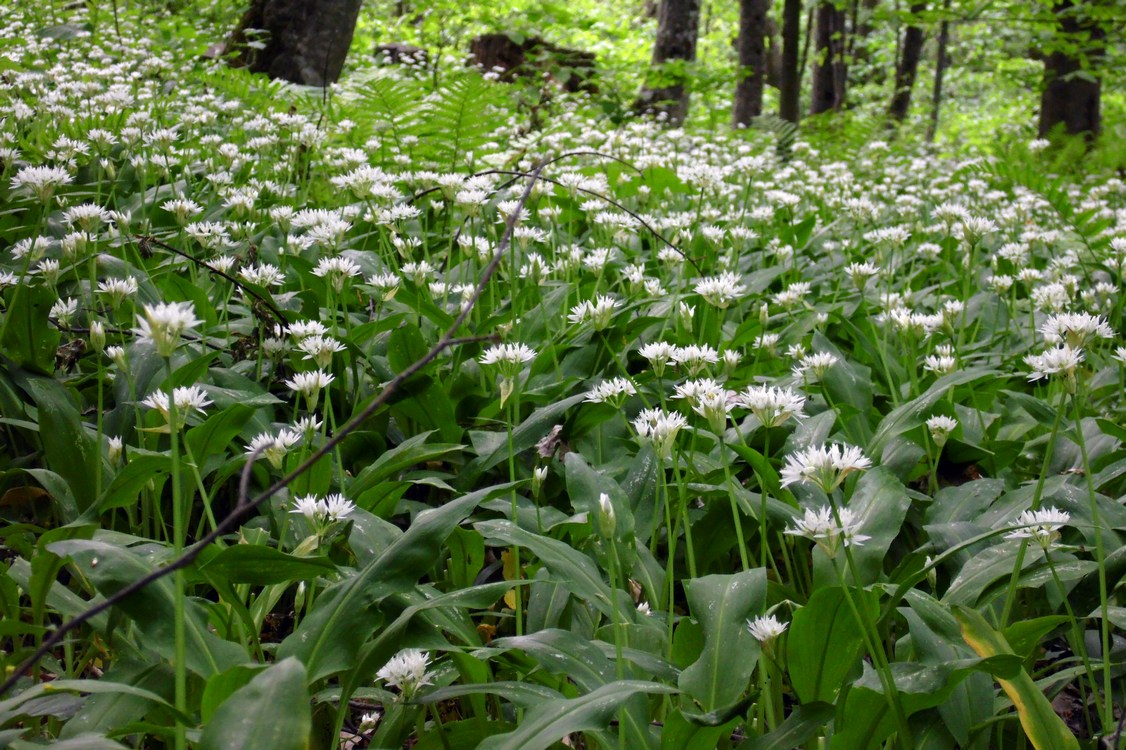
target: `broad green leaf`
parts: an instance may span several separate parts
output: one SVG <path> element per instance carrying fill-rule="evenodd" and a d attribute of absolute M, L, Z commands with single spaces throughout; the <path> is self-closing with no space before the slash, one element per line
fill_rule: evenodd
<path fill-rule="evenodd" d="M 848 675 L 855 670 L 864 647 L 863 631 L 847 602 L 844 589 L 837 587 L 827 587 L 816 590 L 806 604 L 795 612 L 787 634 L 787 666 L 793 688 L 802 703 L 818 702 L 835 703 L 836 694 L 843 686 Z M 868 609 L 868 622 L 876 622 L 879 605 L 878 598 L 873 592 L 851 588 L 851 594 L 858 607 Z"/>
<path fill-rule="evenodd" d="M 58 296 L 48 286 L 21 283 L 8 298 L 8 306 L 1 326 L 4 336 L 0 343 L 0 350 L 18 366 L 28 371 L 43 375 L 50 375 L 55 370 L 55 358 L 61 337 L 57 327 L 49 323 L 49 313 Z"/>
<path fill-rule="evenodd" d="M 699 703 L 705 711 L 716 711 L 737 702 L 746 689 L 758 658 L 759 644 L 747 629 L 747 619 L 763 611 L 766 591 L 765 569 L 754 569 L 731 575 L 715 575 L 694 579 L 685 583 L 686 595 L 693 615 L 699 622 L 704 632 L 704 648 L 698 660 L 682 672 L 679 679 L 679 688 Z M 730 658 L 732 653 L 741 654 L 739 659 Z"/>
<path fill-rule="evenodd" d="M 294 657 L 276 662 L 256 676 L 245 686 L 236 691 L 222 704 L 204 727 L 200 744 L 201 750 L 224 750 L 235 747 L 261 747 L 276 750 L 307 750 L 310 746 L 312 719 L 305 667 Z"/>
<path fill-rule="evenodd" d="M 34 378 L 27 379 L 27 386 L 38 407 L 39 433 L 43 446 L 46 467 L 66 480 L 80 511 L 84 511 L 95 503 L 95 487 L 91 480 L 95 472 L 95 462 L 100 459 L 94 435 L 86 429 L 81 420 L 78 409 L 61 383 L 44 378 Z"/>
<path fill-rule="evenodd" d="M 415 465 L 438 458 L 463 449 L 463 445 L 449 444 L 426 444 L 427 438 L 434 433 L 428 431 L 413 436 L 383 453 L 373 462 L 364 468 L 348 485 L 348 496 L 357 497 L 396 476 L 401 472 Z"/>
<path fill-rule="evenodd" d="M 585 695 L 569 700 L 542 703 L 528 711 L 519 727 L 513 732 L 488 738 L 478 746 L 478 750 L 545 750 L 569 734 L 577 732 L 599 730 L 608 727 L 618 709 L 634 696 L 641 693 L 654 694 L 674 694 L 676 689 L 657 683 L 643 681 L 623 680 L 609 683 Z"/>
<path fill-rule="evenodd" d="M 187 431 L 184 437 L 184 444 L 196 462 L 200 472 L 205 477 L 218 467 L 234 440 L 254 415 L 255 409 L 242 403 L 236 403 L 209 417 L 203 423 Z M 236 449 L 236 454 L 242 451 Z"/>
<path fill-rule="evenodd" d="M 565 697 L 557 691 L 531 682 L 498 681 L 478 684 L 456 684 L 436 689 L 416 698 L 416 702 L 423 704 L 433 704 L 471 695 L 496 695 L 520 707 L 531 708 L 543 703 L 560 700 Z"/>
<path fill-rule="evenodd" d="M 319 596 L 313 609 L 278 647 L 278 660 L 294 656 L 305 664 L 312 681 L 352 667 L 362 645 L 372 633 L 363 626 L 369 617 L 367 609 L 388 595 L 410 590 L 434 563 L 445 540 L 478 504 L 498 488 L 489 488 L 458 498 L 440 507 L 423 511 L 414 518 L 409 529 L 378 556 L 354 575 L 328 588 Z"/>
<path fill-rule="evenodd" d="M 154 693 L 163 703 L 152 700 L 150 696 L 137 693 L 115 692 L 97 692 L 88 696 L 76 715 L 64 724 L 59 736 L 64 739 L 86 733 L 104 734 L 142 718 L 155 705 L 169 706 L 174 699 L 173 682 L 173 672 L 170 666 L 162 663 L 146 664 L 124 659 L 113 665 L 97 681 L 100 686 L 108 687 L 116 685 L 132 686 Z"/>
<path fill-rule="evenodd" d="M 520 528 L 508 521 L 483 521 L 474 526 L 491 544 L 515 545 L 530 550 L 551 571 L 558 582 L 568 588 L 578 598 L 596 607 L 607 617 L 613 617 L 613 610 L 610 587 L 603 581 L 601 572 L 590 558 L 564 542 L 538 535 Z"/>
<path fill-rule="evenodd" d="M 830 703 L 812 702 L 797 706 L 779 727 L 766 735 L 746 740 L 738 746 L 736 750 L 789 750 L 803 745 L 817 735 L 825 724 L 833 719 L 835 708 Z"/>
<path fill-rule="evenodd" d="M 1012 702 L 1018 713 L 1021 725 L 1033 746 L 1038 750 L 1079 750 L 1079 742 L 1056 713 L 1047 697 L 1037 687 L 1027 672 L 1023 669 L 1011 679 L 998 679 L 999 683 Z M 982 658 L 1014 653 L 1005 638 L 991 627 L 981 614 L 965 607 L 955 606 L 953 611 L 960 624 L 965 642 Z"/>
<path fill-rule="evenodd" d="M 869 585 L 883 578 L 883 565 L 889 549 L 900 532 L 911 501 L 906 488 L 890 471 L 878 465 L 860 477 L 848 502 L 848 506 L 854 513 L 860 532 L 872 538 L 851 550 L 860 575 L 862 585 Z M 837 575 L 832 569 L 832 562 L 818 549 L 814 556 L 816 568 L 814 581 L 819 585 L 834 585 Z M 845 575 L 851 579 L 851 569 Z"/>
<path fill-rule="evenodd" d="M 300 557 L 284 553 L 276 548 L 253 544 L 237 544 L 222 550 L 201 568 L 208 574 L 223 578 L 232 583 L 246 583 L 258 585 L 267 585 L 299 580 L 308 580 L 334 573 L 337 569 L 335 564 L 326 557 Z"/>
<path fill-rule="evenodd" d="M 584 400 L 586 394 L 577 394 L 537 408 L 532 414 L 513 430 L 512 442 L 514 452 L 519 453 L 530 448 L 547 434 L 555 424 L 563 421 L 563 416 L 568 409 Z M 481 455 L 463 468 L 459 476 L 459 486 L 464 487 L 472 486 L 484 472 L 492 468 L 508 457 L 507 441 L 485 455 Z"/>
<path fill-rule="evenodd" d="M 109 596 L 152 571 L 153 566 L 136 554 L 117 545 L 102 541 L 77 539 L 53 543 L 47 548 L 61 556 L 70 556 L 81 575 L 91 581 L 102 596 Z M 165 576 L 123 600 L 118 607 L 137 624 L 143 634 L 142 643 L 170 661 L 175 658 L 175 597 L 171 577 Z M 221 639 L 209 630 L 205 611 L 198 603 L 189 599 L 185 604 L 185 625 L 187 645 L 186 667 L 194 673 L 206 677 L 248 660 L 248 656 L 241 646 Z"/>
<path fill-rule="evenodd" d="M 164 479 L 171 471 L 171 460 L 169 454 L 153 454 L 131 455 L 128 463 L 117 473 L 104 491 L 98 507 L 100 512 L 122 507 L 138 507 L 141 492 L 152 482 L 155 489 L 159 489 Z"/>

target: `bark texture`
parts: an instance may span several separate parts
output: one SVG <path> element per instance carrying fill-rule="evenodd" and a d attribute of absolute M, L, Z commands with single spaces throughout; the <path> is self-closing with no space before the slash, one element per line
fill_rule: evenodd
<path fill-rule="evenodd" d="M 634 105 L 635 110 L 651 114 L 666 113 L 669 122 L 676 124 L 682 123 L 687 113 L 689 99 L 685 72 L 670 69 L 667 64 L 674 61 L 695 62 L 700 16 L 700 0 L 661 0 L 658 15 L 658 28 L 652 56 L 653 83 L 644 86 Z"/>
<path fill-rule="evenodd" d="M 817 114 L 832 110 L 839 110 L 844 107 L 846 70 L 844 57 L 846 28 L 844 10 L 836 7 L 835 3 L 830 0 L 819 4 L 817 10 L 813 72 L 810 109 L 810 114 Z"/>
<path fill-rule="evenodd" d="M 780 82 L 780 102 L 779 117 L 796 124 L 800 117 L 800 96 L 801 72 L 799 64 L 802 0 L 784 0 L 782 38 L 783 36 L 782 63 Z"/>
<path fill-rule="evenodd" d="M 1063 0 L 1055 5 L 1054 10 L 1058 21 L 1057 48 L 1050 51 L 1045 60 L 1044 90 L 1041 99 L 1039 134 L 1044 138 L 1062 123 L 1064 132 L 1074 135 L 1083 134 L 1093 139 L 1101 129 L 1100 99 L 1101 95 L 1101 82 L 1097 75 L 1096 65 L 1102 55 L 1105 30 L 1082 16 L 1083 3 L 1074 3 L 1070 0 Z"/>
<path fill-rule="evenodd" d="M 765 43 L 768 32 L 767 12 L 770 0 L 740 0 L 740 21 L 737 47 L 739 70 L 739 79 L 736 87 L 733 110 L 733 126 L 739 127 L 748 125 L 752 119 L 761 115 L 763 91 L 767 75 L 767 61 Z"/>
<path fill-rule="evenodd" d="M 236 53 L 231 65 L 246 67 L 255 72 L 265 73 L 270 77 L 305 85 L 322 86 L 338 80 L 350 46 L 362 0 L 253 0 L 233 33 L 228 47 Z M 257 50 L 252 43 L 263 42 L 265 46 Z"/>
<path fill-rule="evenodd" d="M 909 111 L 914 86 L 925 39 L 925 33 L 922 27 L 912 23 L 905 31 L 900 59 L 897 63 L 895 82 L 895 88 L 888 111 L 890 119 L 897 123 L 904 121 Z M 926 11 L 926 3 L 919 2 L 911 5 L 911 13 L 916 16 Z"/>
<path fill-rule="evenodd" d="M 942 97 L 944 76 L 948 63 L 949 23 L 947 19 L 952 0 L 944 0 L 943 9 L 943 20 L 940 25 L 937 47 L 938 46 L 931 105 L 931 116 L 926 136 L 927 143 L 934 141 L 939 121 Z"/>

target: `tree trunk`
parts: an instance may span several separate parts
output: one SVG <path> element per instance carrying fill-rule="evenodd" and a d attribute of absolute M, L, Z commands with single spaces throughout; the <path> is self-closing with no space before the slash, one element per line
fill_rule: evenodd
<path fill-rule="evenodd" d="M 800 117 L 800 88 L 799 49 L 801 41 L 801 20 L 802 0 L 784 0 L 782 38 L 783 36 L 782 64 L 780 80 L 780 101 L 779 116 L 785 120 L 797 124 Z"/>
<path fill-rule="evenodd" d="M 1058 23 L 1056 46 L 1045 58 L 1044 89 L 1041 100 L 1039 131 L 1040 137 L 1046 137 L 1058 126 L 1062 124 L 1064 132 L 1074 135 L 1083 134 L 1092 139 L 1098 135 L 1101 125 L 1100 104 L 1101 84 L 1094 67 L 1102 56 L 1105 30 L 1082 14 L 1084 2 L 1074 3 L 1070 0 L 1063 0 L 1056 3 L 1054 10 Z"/>
<path fill-rule="evenodd" d="M 845 40 L 845 15 L 843 9 L 838 9 L 832 0 L 827 0 L 819 4 L 817 12 L 814 60 L 810 110 L 811 116 L 831 110 L 839 110 L 844 106 L 845 90 L 844 44 Z"/>
<path fill-rule="evenodd" d="M 231 64 L 302 85 L 323 86 L 338 79 L 350 46 L 362 0 L 254 0 L 231 36 L 228 46 L 235 54 Z M 264 42 L 264 47 L 258 50 L 249 42 Z M 262 40 L 254 31 L 266 32 Z"/>
<path fill-rule="evenodd" d="M 687 113 L 688 104 L 687 73 L 682 66 L 695 61 L 700 14 L 700 0 L 661 0 L 658 16 L 658 28 L 652 56 L 652 78 L 642 89 L 634 105 L 636 111 L 654 114 L 665 113 L 670 123 L 681 124 Z"/>
<path fill-rule="evenodd" d="M 943 9 L 943 19 L 940 25 L 936 65 L 932 96 L 932 104 L 931 117 L 926 136 L 927 143 L 933 142 L 937 131 L 942 95 L 944 73 L 948 65 L 949 15 L 951 0 L 944 0 Z"/>
<path fill-rule="evenodd" d="M 895 123 L 901 123 L 906 119 L 909 109 L 925 38 L 924 29 L 917 24 L 919 15 L 926 10 L 926 2 L 915 2 L 910 8 L 915 22 L 907 28 L 904 37 L 901 59 L 897 61 L 895 87 L 889 108 L 889 117 Z"/>
<path fill-rule="evenodd" d="M 745 126 L 762 113 L 762 97 L 767 71 L 765 41 L 767 30 L 767 11 L 771 0 L 740 0 L 740 21 L 737 45 L 739 70 L 733 109 L 733 127 Z"/>

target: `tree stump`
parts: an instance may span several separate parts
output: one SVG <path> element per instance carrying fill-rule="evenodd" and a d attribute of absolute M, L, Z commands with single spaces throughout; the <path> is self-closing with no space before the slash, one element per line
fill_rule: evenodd
<path fill-rule="evenodd" d="M 594 91 L 595 57 L 594 53 L 558 46 L 539 37 L 528 37 L 518 41 L 504 32 L 479 35 L 471 41 L 470 50 L 471 62 L 486 71 L 495 70 L 500 72 L 502 80 L 511 82 L 519 78 L 541 78 L 545 73 L 567 92 Z"/>
<path fill-rule="evenodd" d="M 266 74 L 270 77 L 304 85 L 323 86 L 339 78 L 353 35 L 362 0 L 253 0 L 232 35 L 227 47 L 235 53 L 230 64 Z"/>

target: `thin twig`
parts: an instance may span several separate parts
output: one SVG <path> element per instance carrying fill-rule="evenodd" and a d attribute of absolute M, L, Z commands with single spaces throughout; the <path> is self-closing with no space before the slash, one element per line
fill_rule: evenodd
<path fill-rule="evenodd" d="M 234 277 L 204 261 L 174 247 L 152 235 L 136 235 L 138 242 L 143 245 L 149 243 L 154 244 L 166 250 L 191 261 L 211 272 L 220 276 L 229 281 L 242 291 L 265 305 L 281 324 L 286 325 L 288 321 L 280 310 L 269 300 L 248 287 Z"/>
<path fill-rule="evenodd" d="M 249 483 L 250 467 L 258 452 L 252 453 L 242 473 L 238 505 L 210 532 L 164 567 L 152 571 L 62 624 L 47 637 L 36 651 L 16 667 L 0 687 L 0 696 L 6 694 L 30 669 L 71 631 L 154 582 L 191 564 L 205 548 L 229 532 L 254 509 L 286 487 L 311 468 L 386 403 L 402 384 L 433 361 L 446 348 L 470 341 L 480 341 L 480 337 L 462 338 L 455 335 L 470 314 L 502 260 L 512 237 L 518 217 L 545 165 L 540 163 L 533 171 L 517 208 L 506 220 L 506 228 L 492 260 L 451 326 L 429 351 L 395 376 L 365 408 L 346 423 L 316 451 L 290 473 L 248 501 L 245 491 Z"/>

